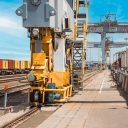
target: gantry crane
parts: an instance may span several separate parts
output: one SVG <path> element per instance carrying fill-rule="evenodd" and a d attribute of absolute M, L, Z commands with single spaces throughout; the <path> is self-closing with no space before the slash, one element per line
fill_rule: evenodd
<path fill-rule="evenodd" d="M 23 5 L 16 10 L 17 15 L 22 17 L 23 21 L 23 25 L 28 31 L 30 36 L 31 56 L 31 70 L 32 70 L 28 76 L 28 80 L 31 86 L 30 95 L 30 101 L 32 105 L 42 105 L 42 103 L 65 102 L 67 98 L 71 96 L 72 92 L 72 82 L 71 84 L 72 78 L 72 53 L 74 41 L 77 40 L 77 36 L 78 14 L 78 10 L 80 1 L 82 2 L 82 0 L 55 0 L 23 0 Z M 87 22 L 87 20 L 84 25 L 84 32 L 83 46 L 84 48 L 86 44 Z M 74 3 L 76 10 L 75 14 L 76 16 L 76 21 L 74 26 Z M 82 55 L 84 60 L 85 56 L 85 51 L 83 47 Z M 84 75 L 84 70 L 83 72 L 84 67 L 82 67 L 82 75 Z M 88 4 L 86 0 L 86 5 L 88 9 Z"/>

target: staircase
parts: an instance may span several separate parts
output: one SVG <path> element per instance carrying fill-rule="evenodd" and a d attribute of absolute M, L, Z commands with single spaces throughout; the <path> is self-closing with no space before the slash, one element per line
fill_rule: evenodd
<path fill-rule="evenodd" d="M 78 17 L 77 22 L 78 20 L 77 27 L 77 36 L 76 40 L 73 45 L 73 60 L 72 64 L 73 62 L 72 73 L 72 84 L 75 90 L 77 89 L 80 90 L 78 89 L 83 89 L 83 67 L 86 65 L 83 65 L 83 60 L 85 63 L 85 49 L 83 45 L 84 37 L 84 24 L 86 20 L 86 13 L 79 13 L 78 11 L 77 19 Z M 79 0 L 79 8 L 81 7 L 85 7 L 85 1 L 83 0 Z M 76 15 L 75 16 L 76 18 Z"/>

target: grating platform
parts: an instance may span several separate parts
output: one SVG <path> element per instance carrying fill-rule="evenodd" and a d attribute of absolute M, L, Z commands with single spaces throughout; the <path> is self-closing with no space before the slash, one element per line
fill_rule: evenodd
<path fill-rule="evenodd" d="M 128 126 L 128 122 L 127 120 L 128 116 L 127 101 L 126 103 L 127 98 L 127 94 L 126 96 L 119 88 L 117 88 L 112 80 L 111 76 L 109 71 L 105 71 L 95 76 L 95 78 L 85 87 L 84 91 L 80 91 L 70 99 L 68 103 L 65 104 L 48 118 L 48 119 L 38 126 L 38 128 L 127 128 Z"/>

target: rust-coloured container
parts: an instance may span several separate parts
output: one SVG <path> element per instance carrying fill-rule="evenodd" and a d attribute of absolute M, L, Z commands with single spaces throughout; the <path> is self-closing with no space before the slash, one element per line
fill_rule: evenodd
<path fill-rule="evenodd" d="M 3 59 L 0 59 L 0 70 L 3 69 Z"/>
<path fill-rule="evenodd" d="M 8 60 L 8 69 L 14 69 L 15 67 L 15 61 L 13 60 Z"/>

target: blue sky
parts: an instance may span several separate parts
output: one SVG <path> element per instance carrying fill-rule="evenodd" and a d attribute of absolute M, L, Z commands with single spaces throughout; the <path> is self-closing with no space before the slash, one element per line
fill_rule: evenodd
<path fill-rule="evenodd" d="M 0 43 L 1 41 L 0 50 L 0 58 L 13 59 L 30 59 L 30 53 L 29 38 L 27 38 L 27 30 L 22 27 L 22 22 L 21 17 L 16 16 L 15 11 L 22 3 L 22 0 L 0 0 Z M 117 20 L 121 22 L 125 22 L 128 21 L 128 17 L 127 12 L 128 14 L 128 9 L 127 5 L 128 1 L 126 0 L 90 0 L 89 13 L 89 22 L 98 22 L 100 21 L 100 17 L 109 12 L 115 13 L 117 16 Z M 102 57 L 101 56 L 101 50 L 99 49 L 91 49 L 91 60 L 98 60 L 98 56 Z M 116 34 L 112 34 L 114 35 L 110 35 L 113 39 L 115 41 L 124 41 L 124 37 L 128 37 L 128 34 L 120 34 L 122 35 Z M 100 35 L 96 34 L 89 34 L 88 37 L 88 41 L 100 41 Z M 87 49 L 87 59 L 90 60 L 90 49 Z M 122 49 L 112 49 L 112 54 Z"/>

